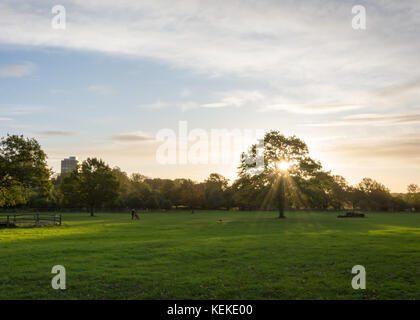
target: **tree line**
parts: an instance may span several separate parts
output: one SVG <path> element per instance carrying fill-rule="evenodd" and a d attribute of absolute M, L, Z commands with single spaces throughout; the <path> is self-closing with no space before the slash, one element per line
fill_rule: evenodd
<path fill-rule="evenodd" d="M 420 186 L 413 184 L 409 185 L 406 194 L 393 194 L 382 184 L 370 178 L 364 178 L 359 184 L 352 186 L 348 184 L 344 177 L 323 170 L 320 163 L 310 158 L 307 145 L 295 136 L 287 137 L 276 131 L 269 131 L 264 138 L 264 169 L 258 173 L 255 169 L 255 164 L 246 160 L 257 155 L 257 145 L 252 145 L 248 153 L 242 154 L 242 160 L 238 170 L 238 177 L 233 183 L 218 173 L 211 173 L 208 178 L 201 182 L 196 182 L 189 179 L 168 179 L 150 178 L 138 173 L 129 175 L 117 167 L 112 168 L 101 159 L 89 158 L 82 162 L 76 170 L 63 176 L 53 176 L 46 162 L 47 156 L 36 140 L 10 134 L 0 140 L 0 208 L 73 209 L 87 209 L 92 216 L 98 209 L 121 210 L 134 208 L 140 210 L 165 210 L 187 208 L 193 212 L 198 209 L 249 210 L 274 210 L 283 206 L 294 209 L 313 209 L 332 210 L 355 209 L 374 211 L 420 211 Z M 291 166 L 281 173 L 276 166 L 281 161 L 287 161 Z M 279 197 L 279 189 L 285 195 Z"/>

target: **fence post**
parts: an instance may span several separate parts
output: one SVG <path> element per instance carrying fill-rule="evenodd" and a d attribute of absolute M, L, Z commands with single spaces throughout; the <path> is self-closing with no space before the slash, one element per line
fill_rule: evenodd
<path fill-rule="evenodd" d="M 7 215 L 7 227 L 11 226 L 10 225 L 10 218 L 9 217 L 11 216 Z"/>
<path fill-rule="evenodd" d="M 36 214 L 36 218 L 35 222 L 36 226 L 39 226 L 39 214 Z"/>

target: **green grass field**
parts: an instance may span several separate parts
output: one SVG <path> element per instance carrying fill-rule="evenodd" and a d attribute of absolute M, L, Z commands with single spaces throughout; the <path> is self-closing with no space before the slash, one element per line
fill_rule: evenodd
<path fill-rule="evenodd" d="M 364 219 L 336 219 L 337 212 L 287 212 L 287 219 L 279 220 L 276 212 L 244 212 L 198 211 L 194 214 L 187 212 L 156 213 L 140 214 L 140 221 L 131 221 L 129 214 L 100 214 L 92 219 L 85 213 L 64 213 L 62 227 L 0 229 L 0 299 L 420 299 L 420 215 L 407 213 L 371 213 Z M 67 274 L 67 289 L 62 291 L 51 289 L 51 270 L 54 265 L 65 265 Z M 362 265 L 366 268 L 367 290 L 354 290 L 351 286 L 353 265 Z M 216 222 L 220 218 L 224 219 L 222 223 Z"/>

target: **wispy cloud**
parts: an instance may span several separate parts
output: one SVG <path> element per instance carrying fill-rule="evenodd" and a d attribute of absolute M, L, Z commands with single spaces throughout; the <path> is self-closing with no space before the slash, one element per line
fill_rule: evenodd
<path fill-rule="evenodd" d="M 0 114 L 3 115 L 10 115 L 15 116 L 28 115 L 40 112 L 46 111 L 48 108 L 44 106 L 39 106 L 33 105 L 35 106 L 27 105 L 26 105 L 4 104 L 0 104 Z"/>
<path fill-rule="evenodd" d="M 420 80 L 416 79 L 411 81 L 402 83 L 403 84 L 397 84 L 383 88 L 382 88 L 376 91 L 377 95 L 388 98 L 398 96 L 403 94 L 414 93 L 420 94 Z"/>
<path fill-rule="evenodd" d="M 60 137 L 73 136 L 77 134 L 76 132 L 66 131 L 61 131 L 57 130 L 57 131 L 52 130 L 50 131 L 40 131 L 36 133 L 39 135 L 45 137 Z"/>
<path fill-rule="evenodd" d="M 252 106 L 256 110 L 262 112 L 284 111 L 297 114 L 329 114 L 355 110 L 363 108 L 365 106 L 358 104 L 341 104 L 337 102 L 326 101 L 322 103 L 323 98 L 313 98 L 320 101 L 317 103 L 307 103 L 304 101 L 300 103 L 296 103 L 276 93 L 270 92 L 262 92 L 258 90 L 252 90 L 248 91 L 242 90 L 233 91 L 218 93 L 219 100 L 216 102 L 201 104 L 201 107 L 206 108 L 219 108 Z"/>
<path fill-rule="evenodd" d="M 31 74 L 35 69 L 36 68 L 34 64 L 30 62 L 25 62 L 21 64 L 5 65 L 0 65 L 0 77 L 12 77 L 17 78 L 25 76 Z"/>
<path fill-rule="evenodd" d="M 157 109 L 161 109 L 166 108 L 170 106 L 170 104 L 162 101 L 161 100 L 157 100 L 157 101 L 153 103 L 140 105 L 139 107 L 142 108 Z"/>
<path fill-rule="evenodd" d="M 384 139 L 376 138 L 367 138 L 356 141 L 331 145 L 324 150 L 327 151 L 337 153 L 342 153 L 353 159 L 369 158 L 384 159 L 392 159 L 397 160 L 400 162 L 410 162 L 419 164 L 420 154 L 420 135 L 413 135 L 412 137 L 400 136 L 397 135 L 393 137 Z"/>
<path fill-rule="evenodd" d="M 99 94 L 104 95 L 110 94 L 114 92 L 114 89 L 107 86 L 101 85 L 92 85 L 88 87 L 88 90 L 95 93 Z"/>
<path fill-rule="evenodd" d="M 420 124 L 420 112 L 409 112 L 402 114 L 387 114 L 383 115 L 379 114 L 360 114 L 348 116 L 340 120 L 328 121 L 321 123 L 310 123 L 304 125 L 311 126 L 362 126 L 371 125 L 380 126 L 401 125 L 405 125 Z"/>
<path fill-rule="evenodd" d="M 130 143 L 137 142 L 148 142 L 153 141 L 156 139 L 154 137 L 146 133 L 122 133 L 124 134 L 119 134 L 111 137 L 110 139 L 117 142 L 132 142 Z"/>
<path fill-rule="evenodd" d="M 325 103 L 327 104 L 297 104 L 289 103 L 291 104 L 283 103 L 277 103 L 279 104 L 273 103 L 275 104 L 270 104 L 264 105 L 260 110 L 264 112 L 271 111 L 287 111 L 292 113 L 303 114 L 326 114 L 337 113 L 359 109 L 364 107 L 361 105 L 351 105 L 331 104 Z"/>
<path fill-rule="evenodd" d="M 257 101 L 261 101 L 265 97 L 260 92 L 256 91 L 242 91 L 238 90 L 240 91 L 226 92 L 219 94 L 220 98 L 219 101 L 210 103 L 202 104 L 201 107 L 206 108 L 217 108 L 236 107 L 240 107 L 244 106 L 249 103 L 252 103 Z"/>

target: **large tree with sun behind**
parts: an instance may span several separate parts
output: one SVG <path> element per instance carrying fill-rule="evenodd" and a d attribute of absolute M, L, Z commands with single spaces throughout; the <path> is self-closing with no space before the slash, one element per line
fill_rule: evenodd
<path fill-rule="evenodd" d="M 236 184 L 236 188 L 239 196 L 249 197 L 257 200 L 261 208 L 269 208 L 275 206 L 279 208 L 279 217 L 283 219 L 286 196 L 291 201 L 292 198 L 295 202 L 301 202 L 300 185 L 322 172 L 321 162 L 313 160 L 309 155 L 308 145 L 302 140 L 294 136 L 287 137 L 277 131 L 270 131 L 265 134 L 263 144 L 263 156 L 264 158 L 262 170 L 256 170 L 257 160 L 249 162 L 249 159 L 256 159 L 259 155 L 258 144 L 252 145 L 247 153 L 243 153 L 241 159 L 241 163 L 239 167 L 239 178 Z"/>

